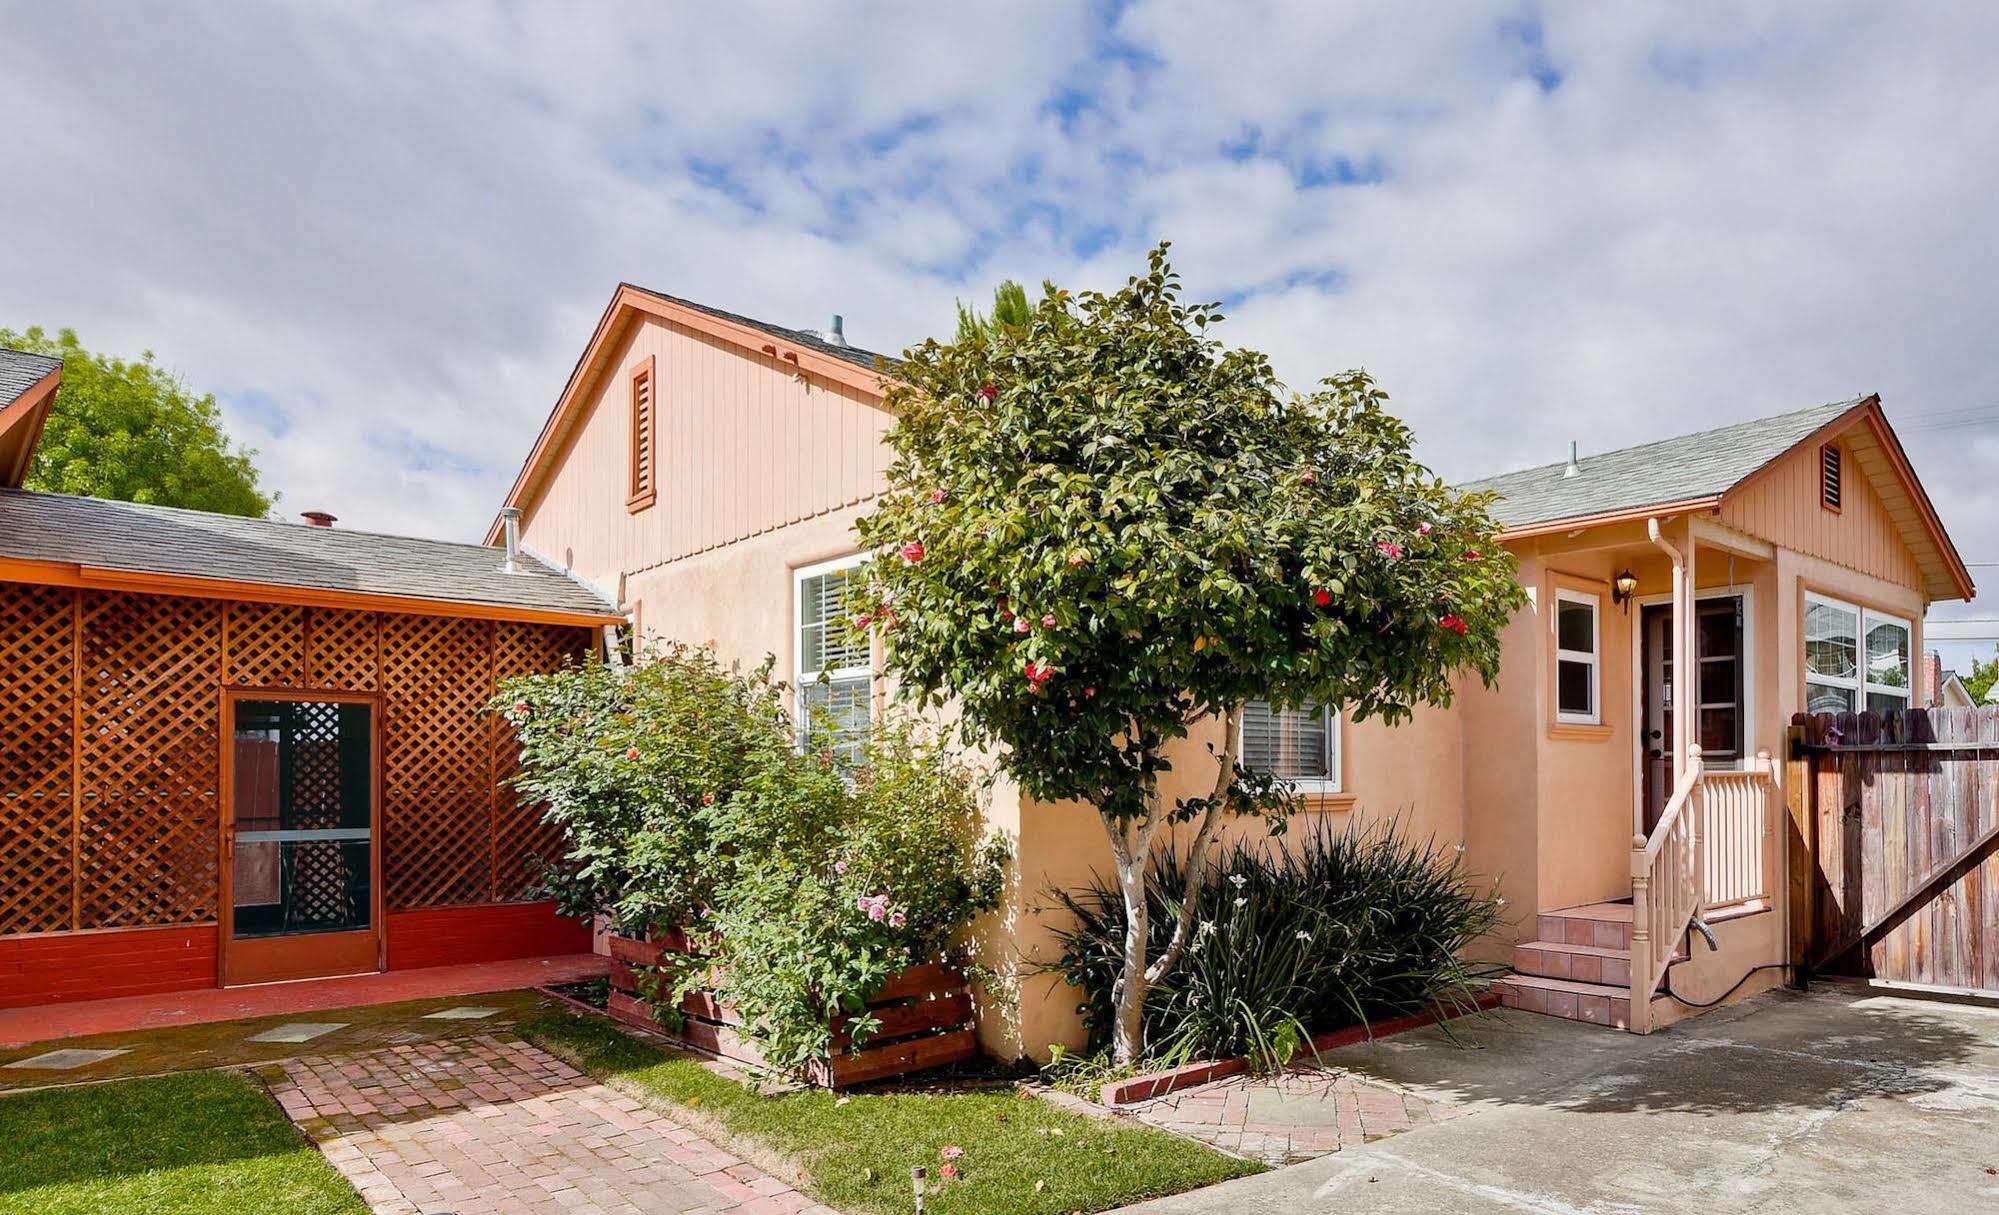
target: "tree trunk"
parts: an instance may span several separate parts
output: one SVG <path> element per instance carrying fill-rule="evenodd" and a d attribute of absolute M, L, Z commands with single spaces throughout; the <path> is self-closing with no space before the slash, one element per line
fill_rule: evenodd
<path fill-rule="evenodd" d="M 1118 881 L 1125 907 L 1126 919 L 1123 966 L 1114 995 L 1115 1022 L 1113 1028 L 1114 1062 L 1127 1067 L 1144 1056 L 1143 1012 L 1148 986 L 1146 975 L 1149 927 L 1145 872 L 1149 862 L 1149 850 L 1139 848 L 1140 837 L 1150 836 L 1134 825 L 1103 814 L 1104 824 L 1110 839 Z"/>

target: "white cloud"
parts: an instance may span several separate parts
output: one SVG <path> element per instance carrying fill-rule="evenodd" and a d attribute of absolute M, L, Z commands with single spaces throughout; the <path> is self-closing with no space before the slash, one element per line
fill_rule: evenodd
<path fill-rule="evenodd" d="M 1192 292 L 1237 300 L 1227 337 L 1269 349 L 1295 383 L 1359 362 L 1379 374 L 1443 471 L 1467 476 L 1557 457 L 1570 437 L 1597 448 L 1879 389 L 1895 416 L 1999 404 L 1999 370 L 1984 356 L 1999 294 L 1992 200 L 1999 195 L 1999 11 L 1985 5 L 1488 3 L 1447 7 L 1262 3 L 1228 7 L 1142 0 L 1112 11 L 1073 5 L 578 5 L 15 6 L 0 12 L 0 159 L 24 186 L 0 193 L 0 325 L 71 325 L 106 350 L 150 349 L 218 395 L 291 510 L 322 505 L 356 525 L 468 536 L 480 532 L 616 282 L 625 278 L 796 326 L 842 311 L 854 340 L 891 349 L 947 325 L 953 295 L 979 296 L 1001 275 L 1104 285 L 1128 274 L 1151 239 L 1171 237 Z M 1968 557 L 1999 560 L 1998 429 L 1910 430 L 1911 450 Z"/>

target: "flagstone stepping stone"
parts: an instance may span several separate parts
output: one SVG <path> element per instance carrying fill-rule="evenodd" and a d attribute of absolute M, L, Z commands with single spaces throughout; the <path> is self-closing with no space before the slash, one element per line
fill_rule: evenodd
<path fill-rule="evenodd" d="M 66 1048 L 54 1050 L 6 1064 L 9 1069 L 66 1070 L 92 1065 L 117 1056 L 129 1053 L 129 1049 L 88 1049 Z"/>
<path fill-rule="evenodd" d="M 255 1042 L 297 1044 L 307 1042 L 346 1027 L 349 1023 L 286 1023 L 248 1037 L 248 1041 Z"/>
<path fill-rule="evenodd" d="M 426 1014 L 424 1019 L 449 1020 L 475 1020 L 488 1018 L 498 1014 L 502 1009 L 487 1007 L 463 1006 Z"/>

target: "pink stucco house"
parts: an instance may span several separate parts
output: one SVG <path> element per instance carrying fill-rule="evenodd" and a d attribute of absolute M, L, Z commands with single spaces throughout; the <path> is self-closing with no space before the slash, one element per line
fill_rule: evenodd
<path fill-rule="evenodd" d="M 1245 757 L 1296 781 L 1317 814 L 1401 816 L 1411 830 L 1462 846 L 1475 871 L 1497 877 L 1514 918 L 1495 950 L 1519 966 L 1504 995 L 1517 1006 L 1646 1032 L 1686 1012 L 1660 985 L 1695 1003 L 1776 985 L 1791 945 L 1785 898 L 1788 824 L 1776 760 L 1792 713 L 1925 704 L 1917 660 L 1927 606 L 1972 595 L 1972 582 L 1875 398 L 1867 396 L 1485 480 L 1532 603 L 1510 625 L 1497 689 L 1468 682 L 1456 704 L 1394 729 L 1323 714 L 1250 712 Z M 774 654 L 783 673 L 808 690 L 801 714 L 859 721 L 886 695 L 878 658 L 827 637 L 858 555 L 851 525 L 883 488 L 887 459 L 877 357 L 830 333 L 797 332 L 626 284 L 617 290 L 509 493 L 491 539 L 517 510 L 522 544 L 617 602 L 641 636 L 707 643 L 748 664 Z M 1036 896 L 1109 862 L 1097 818 L 1081 807 L 1039 804 L 1002 789 L 990 805 L 991 826 L 1014 840 L 1020 870 L 1012 905 L 988 927 L 987 954 L 1018 991 L 982 1014 L 981 1035 L 994 1054 L 1045 1056 L 1050 1043 L 1080 1040 L 1073 997 L 1028 972 L 1053 945 Z M 1687 948 L 1696 916 L 1718 946 Z"/>

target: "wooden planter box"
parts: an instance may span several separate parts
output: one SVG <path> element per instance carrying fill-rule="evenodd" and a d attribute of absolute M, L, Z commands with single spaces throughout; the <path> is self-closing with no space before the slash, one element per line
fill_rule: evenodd
<path fill-rule="evenodd" d="M 966 1061 L 978 1053 L 968 982 L 963 974 L 945 965 L 933 963 L 912 967 L 893 977 L 867 1003 L 879 1025 L 860 1051 L 853 1051 L 843 1028 L 849 1017 L 834 1020 L 834 1054 L 829 1062 L 813 1064 L 806 1079 L 820 1087 L 840 1088 Z M 734 1008 L 707 991 L 692 992 L 679 1006 L 686 1023 L 677 1030 L 661 1022 L 638 988 L 638 970 L 657 965 L 663 945 L 678 952 L 684 949 L 684 938 L 673 932 L 649 942 L 613 935 L 609 940 L 612 962 L 608 1012 L 616 1018 L 664 1033 L 695 1051 L 755 1067 L 765 1063 L 755 1044 L 740 1032 L 742 1021 Z"/>

